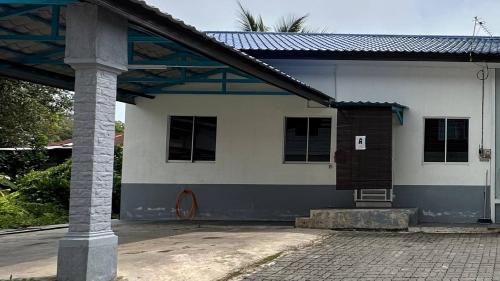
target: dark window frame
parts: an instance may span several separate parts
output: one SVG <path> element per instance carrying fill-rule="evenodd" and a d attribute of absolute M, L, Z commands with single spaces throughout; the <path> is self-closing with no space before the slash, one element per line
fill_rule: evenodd
<path fill-rule="evenodd" d="M 471 157 L 470 152 L 471 147 L 470 144 L 470 117 L 438 116 L 427 116 L 423 118 L 423 131 L 422 160 L 422 164 L 440 164 L 463 165 L 469 165 Z M 467 161 L 448 161 L 448 120 L 467 120 Z M 426 135 L 425 136 L 426 129 L 426 120 L 430 120 L 428 119 L 444 120 L 444 161 L 426 161 L 425 157 L 426 149 L 425 151 Z"/>
<path fill-rule="evenodd" d="M 283 125 L 282 158 L 284 164 L 332 164 L 332 154 L 333 128 L 333 116 L 285 116 L 283 120 Z M 309 131 L 310 123 L 310 119 L 316 119 L 314 118 L 326 119 L 330 119 L 330 132 L 329 155 L 329 159 L 326 161 L 309 161 L 309 151 L 310 153 L 309 145 L 310 139 L 309 141 L 310 136 Z M 306 133 L 307 137 L 306 140 L 306 157 L 305 161 L 294 161 L 286 160 L 286 150 L 287 128 L 287 118 L 296 118 L 307 119 L 307 129 Z"/>
<path fill-rule="evenodd" d="M 218 120 L 218 116 L 208 115 L 182 115 L 169 115 L 167 119 L 167 125 L 166 148 L 166 162 L 175 163 L 215 163 L 217 156 L 217 138 Z M 190 160 L 183 160 L 169 159 L 170 155 L 171 128 L 171 123 L 172 117 L 179 117 L 192 118 L 193 122 L 192 121 L 191 136 L 191 151 Z M 215 139 L 214 160 L 194 160 L 195 140 L 195 128 L 196 124 L 195 122 L 195 118 L 216 118 Z"/>

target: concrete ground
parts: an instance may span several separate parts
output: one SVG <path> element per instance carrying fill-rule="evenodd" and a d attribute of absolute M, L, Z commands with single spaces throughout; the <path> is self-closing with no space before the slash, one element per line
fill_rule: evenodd
<path fill-rule="evenodd" d="M 320 239 L 331 232 L 323 230 L 296 229 L 285 225 L 251 225 L 247 224 L 233 225 L 212 223 L 194 224 L 170 223 L 115 223 L 113 228 L 119 237 L 118 275 L 127 280 L 195 280 L 199 281 L 225 279 L 241 269 L 260 262 L 292 248 L 302 247 Z M 56 276 L 57 241 L 66 233 L 67 229 L 55 229 L 36 232 L 0 235 L 0 279 L 19 278 L 39 278 Z"/>
<path fill-rule="evenodd" d="M 495 233 L 471 234 L 416 233 L 372 232 L 337 232 L 321 242 L 289 253 L 259 267 L 251 273 L 234 278 L 234 280 L 259 281 L 307 280 L 314 281 L 339 280 L 391 280 L 398 281 L 423 280 L 457 280 L 480 280 L 487 281 L 500 280 L 500 235 Z"/>

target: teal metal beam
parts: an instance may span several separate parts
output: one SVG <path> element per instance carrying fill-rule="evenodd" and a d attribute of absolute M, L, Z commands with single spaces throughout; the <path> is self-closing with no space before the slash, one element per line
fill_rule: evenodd
<path fill-rule="evenodd" d="M 257 79 L 227 79 L 222 78 L 222 79 L 198 78 L 192 78 L 188 77 L 184 78 L 171 78 L 165 77 L 155 76 L 153 77 L 129 77 L 119 78 L 119 82 L 131 82 L 154 83 L 170 83 L 174 84 L 191 83 L 235 83 L 239 84 L 252 83 L 252 84 L 257 83 L 264 83 Z"/>
<path fill-rule="evenodd" d="M 259 96 L 266 95 L 277 95 L 281 96 L 286 95 L 291 95 L 290 93 L 282 91 L 226 91 L 225 93 L 221 91 L 187 90 L 166 90 L 168 91 L 157 92 L 153 92 L 147 91 L 147 94 L 165 94 L 188 95 L 255 95 Z"/>
<path fill-rule="evenodd" d="M 163 59 L 160 58 L 156 59 L 150 59 L 138 60 L 134 60 L 132 65 L 163 65 L 167 67 L 226 67 L 222 64 L 211 60 L 194 60 L 190 61 L 175 59 Z"/>
<path fill-rule="evenodd" d="M 6 11 L 2 13 L 0 13 L 0 20 L 5 19 L 12 16 L 17 16 L 25 14 L 39 9 L 43 7 L 45 7 L 45 5 L 29 5 L 24 7 L 18 8 L 13 8 Z"/>
<path fill-rule="evenodd" d="M 51 24 L 51 36 L 55 37 L 59 36 L 60 18 L 60 6 L 56 5 L 52 5 Z"/>
<path fill-rule="evenodd" d="M 15 34 L 9 34 L 7 35 L 0 35 L 0 40 L 5 41 L 41 41 L 45 42 L 56 41 L 63 41 L 65 40 L 64 36 L 41 35 L 35 35 Z"/>
<path fill-rule="evenodd" d="M 214 69 L 203 73 L 191 75 L 192 76 L 186 76 L 185 80 L 186 79 L 208 79 L 210 76 L 220 74 L 222 73 L 222 69 Z M 178 83 L 173 84 L 171 83 L 167 83 L 162 85 L 158 85 L 155 87 L 151 87 L 145 90 L 156 92 L 166 91 L 165 90 L 165 88 L 172 87 L 172 86 L 184 84 L 186 82 L 180 82 Z"/>
<path fill-rule="evenodd" d="M 227 72 L 225 71 L 223 71 L 222 76 L 222 81 L 221 88 L 223 89 L 221 89 L 224 94 L 228 93 L 227 92 L 227 82 L 228 84 L 227 77 Z"/>

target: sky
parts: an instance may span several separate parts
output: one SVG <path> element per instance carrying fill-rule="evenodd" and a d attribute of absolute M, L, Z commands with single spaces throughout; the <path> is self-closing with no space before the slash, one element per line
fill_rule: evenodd
<path fill-rule="evenodd" d="M 307 25 L 313 29 L 323 30 L 332 33 L 385 34 L 421 34 L 444 35 L 472 35 L 475 15 L 486 22 L 486 26 L 494 36 L 500 36 L 500 0 L 354 0 L 241 0 L 241 3 L 255 14 L 260 14 L 267 25 L 274 26 L 281 16 L 309 14 Z M 146 2 L 203 31 L 238 30 L 237 16 L 238 12 L 237 0 L 146 0 Z M 117 103 L 116 119 L 124 122 L 124 104 Z"/>

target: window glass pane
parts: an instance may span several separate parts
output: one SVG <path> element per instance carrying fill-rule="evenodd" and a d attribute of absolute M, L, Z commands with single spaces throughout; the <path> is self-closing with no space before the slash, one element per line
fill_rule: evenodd
<path fill-rule="evenodd" d="M 191 160 L 192 133 L 193 121 L 193 117 L 171 116 L 170 121 L 170 130 L 169 149 L 169 153 L 168 160 Z"/>
<path fill-rule="evenodd" d="M 447 119 L 447 147 L 446 162 L 468 162 L 468 119 Z"/>
<path fill-rule="evenodd" d="M 315 162 L 330 162 L 331 131 L 331 118 L 309 118 L 309 150 L 308 161 Z"/>
<path fill-rule="evenodd" d="M 307 139 L 307 118 L 286 118 L 285 131 L 285 161 L 306 161 Z"/>
<path fill-rule="evenodd" d="M 217 118 L 215 117 L 195 117 L 194 145 L 193 160 L 197 161 L 215 161 L 216 138 Z"/>
<path fill-rule="evenodd" d="M 425 131 L 424 154 L 424 162 L 445 162 L 445 119 L 425 119 Z"/>

